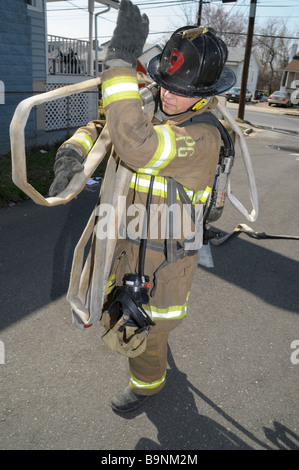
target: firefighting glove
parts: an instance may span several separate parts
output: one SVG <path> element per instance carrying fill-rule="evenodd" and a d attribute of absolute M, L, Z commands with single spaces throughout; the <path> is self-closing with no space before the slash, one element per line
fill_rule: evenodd
<path fill-rule="evenodd" d="M 137 59 L 141 56 L 143 49 L 149 30 L 149 21 L 146 14 L 141 15 L 138 7 L 129 0 L 122 0 L 120 6 L 118 15 L 117 24 L 110 42 L 105 60 L 105 64 L 108 68 L 112 61 L 120 59 L 130 64 L 136 69 Z"/>
<path fill-rule="evenodd" d="M 83 157 L 80 152 L 76 149 L 72 147 L 64 147 L 58 151 L 56 157 L 54 167 L 55 178 L 49 190 L 49 196 L 55 196 L 63 191 L 67 186 L 74 174 L 83 171 Z"/>

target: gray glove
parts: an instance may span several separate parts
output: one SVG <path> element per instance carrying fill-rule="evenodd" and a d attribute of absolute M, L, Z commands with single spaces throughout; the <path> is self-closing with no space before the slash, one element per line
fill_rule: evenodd
<path fill-rule="evenodd" d="M 141 56 L 143 49 L 149 30 L 149 21 L 147 15 L 141 15 L 138 7 L 129 0 L 121 0 L 120 8 L 118 15 L 117 24 L 110 42 L 105 60 L 105 64 L 109 67 L 109 61 L 113 61 L 119 59 L 131 64 L 135 69 L 137 64 L 137 59 Z"/>
<path fill-rule="evenodd" d="M 80 152 L 73 147 L 64 147 L 58 151 L 55 162 L 54 167 L 55 178 L 49 190 L 50 197 L 55 196 L 64 190 L 67 186 L 74 174 L 83 171 L 83 157 Z"/>

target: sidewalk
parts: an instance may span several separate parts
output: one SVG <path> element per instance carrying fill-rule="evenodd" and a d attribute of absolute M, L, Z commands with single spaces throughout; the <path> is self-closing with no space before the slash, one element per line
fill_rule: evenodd
<path fill-rule="evenodd" d="M 292 107 L 288 108 L 272 105 L 274 106 L 269 106 L 267 102 L 252 101 L 245 104 L 245 107 L 251 110 L 264 112 L 269 113 L 287 115 L 292 115 L 299 116 L 299 105 L 293 105 Z M 216 98 L 220 99 L 221 103 L 229 108 L 238 109 L 239 105 L 238 103 L 227 102 L 223 96 L 219 96 Z"/>

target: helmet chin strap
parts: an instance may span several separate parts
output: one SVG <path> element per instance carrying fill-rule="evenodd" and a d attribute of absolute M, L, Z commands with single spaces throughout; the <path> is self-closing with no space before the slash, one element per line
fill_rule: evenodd
<path fill-rule="evenodd" d="M 207 104 L 208 104 L 213 97 L 211 96 L 206 98 L 201 98 L 193 105 L 185 111 L 176 115 L 171 115 L 167 114 L 164 110 L 163 112 L 166 116 L 173 117 L 178 116 L 182 114 L 184 114 L 190 111 L 192 111 L 194 112 L 199 110 Z M 162 110 L 161 100 L 159 96 L 160 109 Z"/>
<path fill-rule="evenodd" d="M 202 98 L 192 106 L 188 110 L 197 111 L 207 104 L 211 99 L 211 97 L 207 97 L 209 98 Z"/>

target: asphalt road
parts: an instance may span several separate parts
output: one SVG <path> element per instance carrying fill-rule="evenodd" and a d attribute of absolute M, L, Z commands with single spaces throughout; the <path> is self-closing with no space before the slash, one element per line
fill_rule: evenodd
<path fill-rule="evenodd" d="M 191 293 L 188 314 L 183 324 L 171 334 L 169 345 L 169 367 L 166 387 L 141 410 L 123 418 L 112 412 L 109 404 L 111 396 L 127 384 L 127 362 L 125 358 L 109 350 L 100 339 L 101 329 L 97 324 L 83 332 L 72 326 L 69 306 L 65 298 L 73 250 L 97 198 L 98 187 L 86 188 L 77 199 L 67 205 L 49 209 L 27 202 L 0 213 L 0 286 L 1 298 L 0 331 L 0 449 L 94 449 L 104 451 L 142 450 L 141 459 L 148 453 L 167 450 L 183 454 L 189 451 L 230 449 L 243 450 L 299 449 L 298 377 L 299 373 L 299 303 L 298 288 L 299 266 L 299 241 L 288 239 L 254 239 L 245 234 L 232 237 L 223 245 L 210 247 L 214 267 L 198 266 Z M 246 137 L 253 161 L 259 195 L 259 217 L 256 223 L 247 222 L 228 201 L 223 214 L 214 226 L 224 233 L 230 233 L 238 223 L 246 223 L 256 231 L 282 235 L 298 235 L 298 155 L 270 148 L 271 145 L 299 147 L 299 137 L 259 130 Z M 247 183 L 241 157 L 238 151 L 232 175 L 232 190 L 250 210 Z"/>
<path fill-rule="evenodd" d="M 263 126 L 275 129 L 285 130 L 287 132 L 298 132 L 299 126 L 299 116 L 289 115 L 283 115 L 279 114 L 275 115 L 265 112 L 262 113 L 258 111 L 252 110 L 249 108 L 245 110 L 244 119 L 257 126 Z M 237 117 L 238 113 L 237 109 L 230 109 L 231 114 L 235 117 Z"/>

